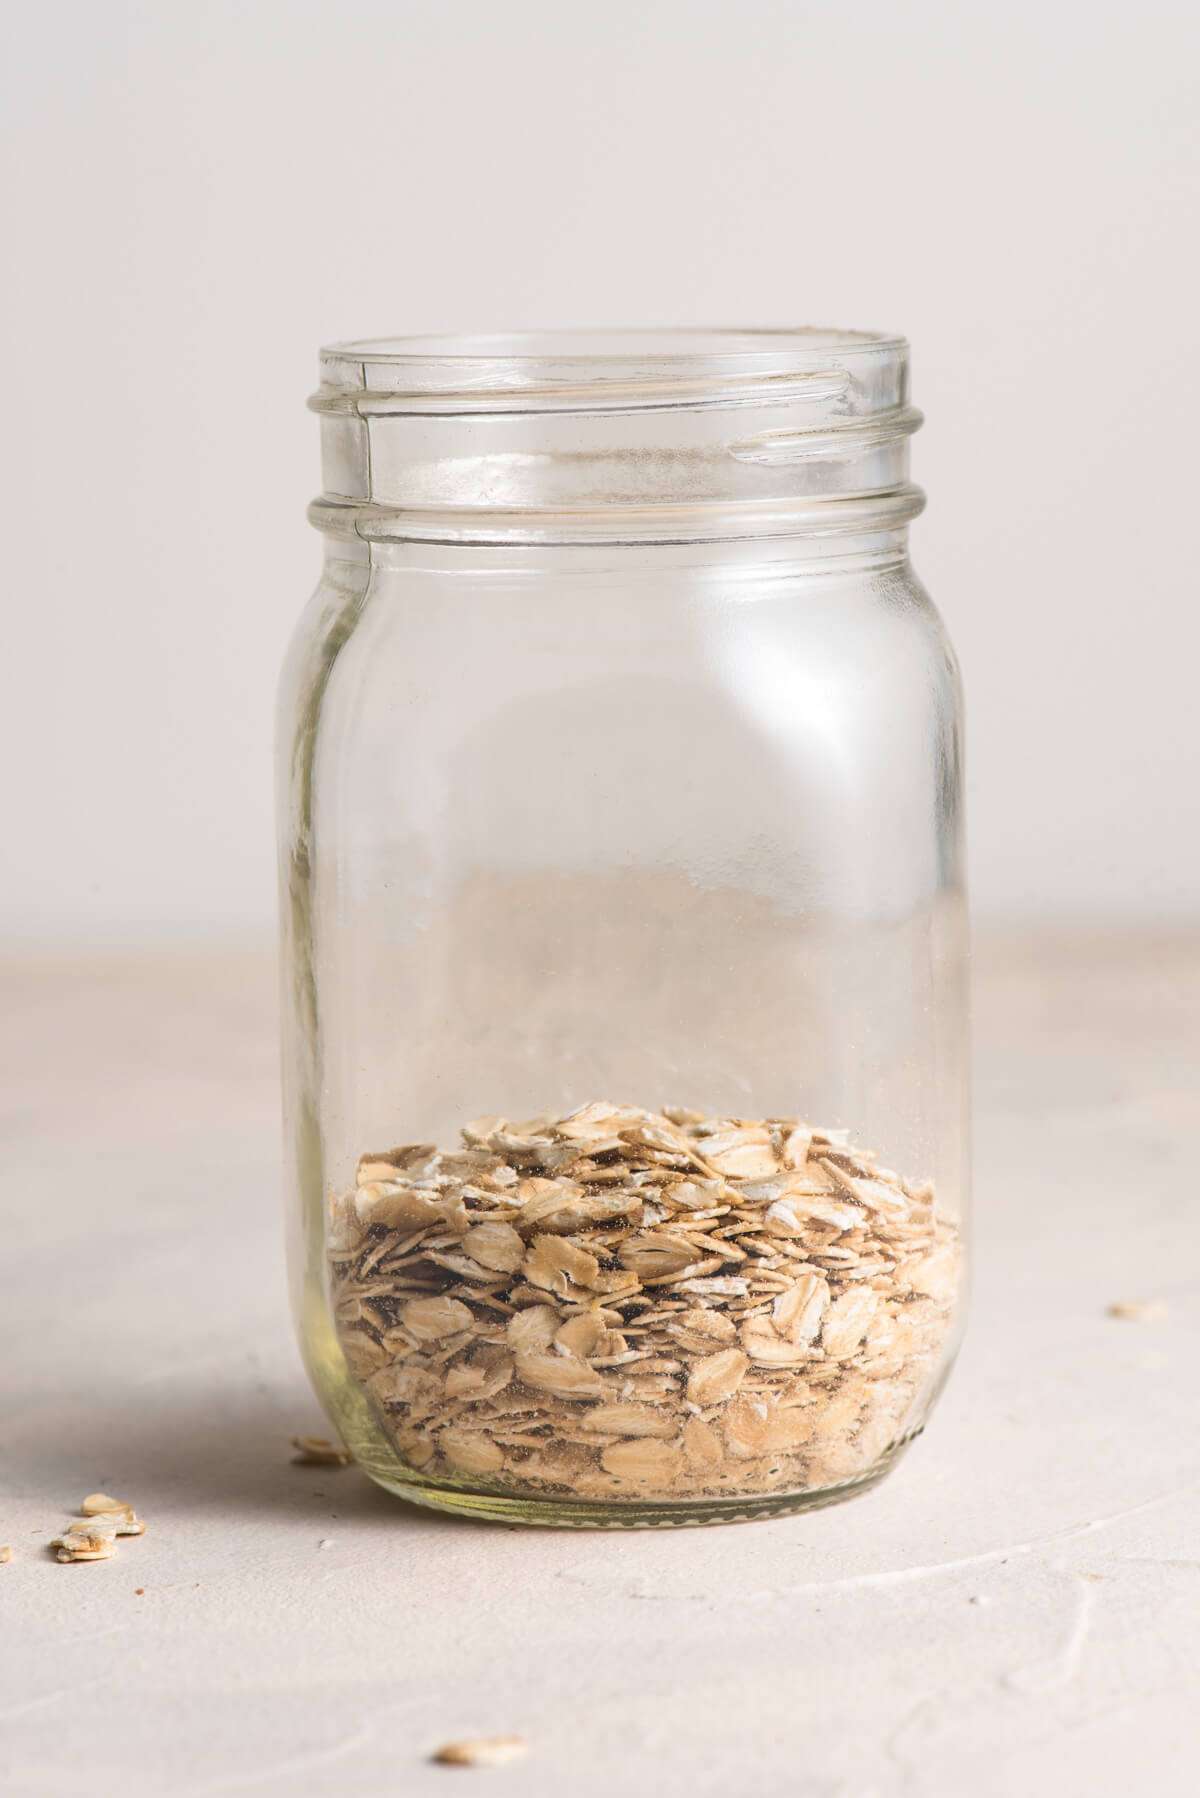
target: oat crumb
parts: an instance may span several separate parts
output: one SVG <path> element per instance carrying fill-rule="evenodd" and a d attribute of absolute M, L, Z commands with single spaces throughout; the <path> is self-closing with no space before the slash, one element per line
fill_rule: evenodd
<path fill-rule="evenodd" d="M 93 1493 L 84 1498 L 79 1508 L 83 1518 L 114 1518 L 117 1536 L 145 1534 L 145 1524 L 137 1515 L 133 1506 L 127 1502 L 99 1493 Z"/>
<path fill-rule="evenodd" d="M 1119 1319 L 1138 1322 L 1155 1322 L 1164 1320 L 1168 1314 L 1168 1307 L 1163 1300 L 1122 1300 L 1110 1303 L 1107 1308 L 1107 1316 Z"/>
<path fill-rule="evenodd" d="M 117 1518 L 103 1517 L 88 1521 L 78 1520 L 66 1527 L 60 1536 L 53 1538 L 49 1546 L 56 1551 L 56 1558 L 62 1563 L 106 1560 L 116 1555 Z"/>
<path fill-rule="evenodd" d="M 313 1436 L 296 1436 L 291 1439 L 291 1445 L 297 1452 L 293 1457 L 293 1465 L 344 1467 L 351 1463 L 352 1457 L 344 1448 L 327 1439 Z"/>
<path fill-rule="evenodd" d="M 520 1736 L 510 1735 L 485 1738 L 467 1739 L 447 1743 L 438 1748 L 431 1758 L 438 1764 L 453 1766 L 496 1766 L 506 1764 L 528 1753 L 528 1744 Z"/>
<path fill-rule="evenodd" d="M 137 1515 L 132 1504 L 95 1492 L 84 1499 L 80 1507 L 82 1516 L 72 1521 L 50 1544 L 60 1563 L 107 1560 L 116 1556 L 118 1537 L 144 1535 L 146 1525 Z"/>

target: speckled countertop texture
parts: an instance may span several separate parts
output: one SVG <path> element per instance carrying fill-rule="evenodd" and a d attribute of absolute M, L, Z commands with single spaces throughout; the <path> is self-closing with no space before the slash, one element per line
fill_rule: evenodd
<path fill-rule="evenodd" d="M 356 1472 L 292 1466 L 288 1437 L 324 1427 L 293 1348 L 282 1270 L 273 962 L 254 946 L 24 960 L 3 969 L 3 1302 L 0 1311 L 0 1540 L 14 1549 L 0 1573 L 0 1789 L 6 1798 L 215 1798 L 219 1794 L 432 1794 L 469 1787 L 528 1798 L 779 1794 L 788 1798 L 1185 1796 L 1200 1788 L 1200 937 L 1062 930 L 983 937 L 977 953 L 977 1264 L 972 1331 L 929 1433 L 880 1489 L 843 1507 L 777 1522 L 676 1533 L 563 1534 L 445 1521 L 399 1504 Z M 109 1562 L 63 1567 L 45 1548 L 84 1493 L 100 1488 L 135 1501 L 150 1527 Z M 459 1771 L 428 1764 L 446 1737 L 514 1731 L 529 1738 L 529 1757 L 504 1769 Z M 1163 1300 L 1157 1323 L 1109 1318 L 1112 1300 Z"/>

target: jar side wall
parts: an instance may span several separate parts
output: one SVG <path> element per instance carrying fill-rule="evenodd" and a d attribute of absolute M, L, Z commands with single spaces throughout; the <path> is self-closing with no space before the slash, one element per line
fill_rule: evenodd
<path fill-rule="evenodd" d="M 961 751 L 958 676 L 936 613 L 906 564 L 872 573 L 774 574 L 646 566 L 644 556 L 566 579 L 562 553 L 477 577 L 468 551 L 457 566 L 364 571 L 360 564 L 334 597 L 314 600 L 285 707 L 285 1000 L 294 1045 L 288 1083 L 306 1231 L 296 1259 L 302 1332 L 313 1377 L 352 1448 L 386 1484 L 415 1479 L 348 1370 L 330 1314 L 325 1267 L 327 1203 L 353 1186 L 358 1155 L 398 1141 L 453 1146 L 459 1127 L 484 1111 L 520 1117 L 601 1098 L 657 1108 L 664 1100 L 749 1119 L 801 1111 L 812 1123 L 845 1127 L 910 1181 L 933 1176 L 947 1217 L 962 1224 L 966 1204 L 965 927 L 959 796 Z M 918 1429 L 954 1354 L 950 1329 L 903 1426 Z"/>
<path fill-rule="evenodd" d="M 371 570 L 367 555 L 328 553 L 319 583 L 299 621 L 282 668 L 276 714 L 276 768 L 280 926 L 280 981 L 285 1200 L 289 1286 L 300 1346 L 309 1375 L 332 1416 L 348 1407 L 361 1418 L 366 1409 L 348 1379 L 330 1314 L 326 1251 L 325 1152 L 321 1111 L 323 1044 L 321 1005 L 313 945 L 314 766 L 325 698 L 334 667 L 349 642 L 366 602 Z"/>
<path fill-rule="evenodd" d="M 685 949 L 667 965 L 683 987 L 688 953 L 714 958 L 730 930 L 716 916 L 724 906 L 745 940 L 740 962 L 753 965 L 756 943 L 819 937 L 842 964 L 867 1028 L 872 964 L 904 967 L 909 997 L 934 978 L 923 961 L 942 917 L 962 903 L 957 678 L 937 616 L 909 572 L 859 577 L 752 584 L 741 570 L 704 591 L 689 568 L 654 593 L 613 565 L 564 591 L 556 571 L 520 570 L 496 583 L 418 570 L 374 580 L 372 602 L 330 697 L 339 770 L 324 783 L 327 896 L 330 991 L 363 995 L 363 1016 L 345 1023 L 347 1039 L 372 1033 L 371 993 L 438 986 L 473 1018 L 475 1038 L 487 1038 L 486 972 L 533 982 L 539 944 L 559 937 L 568 977 L 606 917 L 623 924 L 619 890 L 640 901 L 642 925 L 628 940 L 668 956 L 671 925 L 684 922 Z M 513 1115 L 538 1109 L 539 1093 L 512 1080 L 500 1098 Z M 440 1120 L 419 1106 L 424 1128 L 451 1127 L 470 1097 L 449 1094 Z M 447 1028 L 447 1012 L 431 1002 L 423 1042 Z M 390 921 L 385 944 L 371 924 L 385 892 Z M 572 893 L 594 892 L 595 918 L 572 908 Z M 922 946 L 915 956 L 894 946 L 915 928 Z M 484 1078 L 478 1058 L 466 1056 L 464 1079 Z M 383 1122 L 360 1114 L 355 1138 Z M 619 943 L 602 939 L 609 964 L 619 962 Z M 616 971 L 625 1003 L 637 995 Z M 618 1023 L 610 1062 L 620 1062 Z M 514 1002 L 502 984 L 492 999 Z"/>

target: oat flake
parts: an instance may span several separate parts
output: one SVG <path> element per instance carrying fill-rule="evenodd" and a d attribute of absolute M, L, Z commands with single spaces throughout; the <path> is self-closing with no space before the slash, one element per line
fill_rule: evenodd
<path fill-rule="evenodd" d="M 658 1112 L 596 1100 L 560 1118 L 481 1116 L 465 1126 L 458 1150 L 419 1143 L 363 1155 L 355 1188 L 330 1200 L 330 1260 L 334 1309 L 343 1350 L 402 1459 L 413 1468 L 475 1489 L 614 1502 L 801 1492 L 861 1477 L 918 1422 L 945 1345 L 962 1276 L 957 1227 L 938 1213 L 931 1186 L 903 1180 L 839 1132 L 791 1118 L 729 1119 L 674 1105 Z M 299 1459 L 328 1466 L 350 1459 L 334 1444 L 298 1437 Z M 462 1742 L 438 1753 L 451 1764 L 496 1764 L 488 1744 Z M 1159 1316 L 1158 1306 L 1127 1301 L 1109 1308 L 1116 1317 Z"/>

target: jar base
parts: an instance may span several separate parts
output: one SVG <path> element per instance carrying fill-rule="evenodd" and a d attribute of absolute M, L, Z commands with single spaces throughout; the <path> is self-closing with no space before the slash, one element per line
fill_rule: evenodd
<path fill-rule="evenodd" d="M 531 1497 L 507 1497 L 498 1493 L 423 1480 L 417 1474 L 399 1478 L 394 1473 L 363 1464 L 363 1470 L 383 1488 L 409 1503 L 457 1516 L 526 1527 L 590 1529 L 639 1529 L 710 1526 L 771 1519 L 842 1503 L 870 1490 L 889 1474 L 919 1430 L 892 1445 L 867 1471 L 832 1486 L 766 1495 L 657 1502 L 633 1500 L 619 1503 Z"/>

